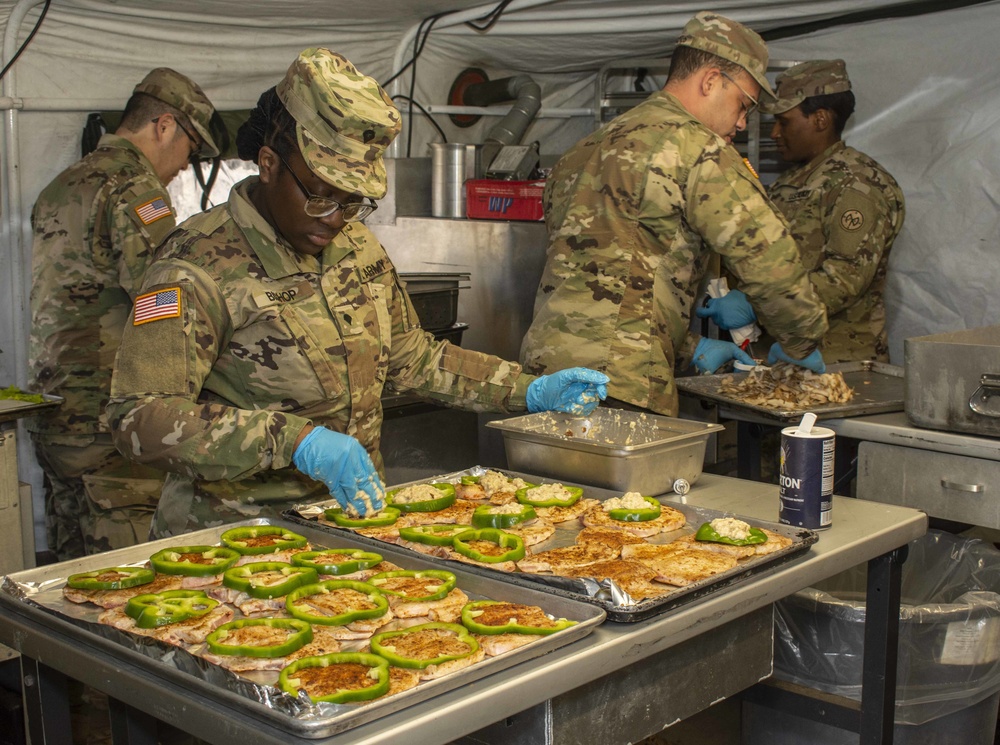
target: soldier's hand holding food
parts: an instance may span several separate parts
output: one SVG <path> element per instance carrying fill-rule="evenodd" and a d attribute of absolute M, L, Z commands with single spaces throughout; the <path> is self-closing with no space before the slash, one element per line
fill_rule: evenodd
<path fill-rule="evenodd" d="M 700 318 L 710 318 L 720 328 L 726 330 L 738 329 L 757 321 L 756 314 L 744 292 L 737 290 L 732 290 L 720 297 L 708 299 L 704 307 L 695 308 L 696 315 Z"/>
<path fill-rule="evenodd" d="M 782 348 L 780 343 L 775 342 L 769 350 L 768 359 L 768 364 L 772 366 L 775 362 L 780 361 L 800 366 L 820 374 L 825 373 L 826 369 L 825 363 L 818 348 L 803 359 L 795 359 L 790 357 Z"/>
<path fill-rule="evenodd" d="M 552 410 L 575 415 L 588 415 L 596 409 L 600 401 L 606 398 L 609 379 L 606 374 L 587 368 L 578 367 L 561 370 L 553 374 L 540 376 L 529 385 L 526 396 L 527 410 L 532 413 Z"/>
<path fill-rule="evenodd" d="M 376 513 L 384 507 L 385 488 L 365 448 L 354 437 L 333 431 L 321 426 L 315 426 L 303 439 L 293 454 L 294 465 L 301 471 L 312 478 L 326 484 L 334 498 L 350 516 L 363 516 Z"/>
<path fill-rule="evenodd" d="M 752 357 L 737 345 L 731 342 L 702 337 L 696 347 L 692 364 L 703 374 L 711 374 L 728 362 L 734 360 L 752 367 L 756 364 Z"/>

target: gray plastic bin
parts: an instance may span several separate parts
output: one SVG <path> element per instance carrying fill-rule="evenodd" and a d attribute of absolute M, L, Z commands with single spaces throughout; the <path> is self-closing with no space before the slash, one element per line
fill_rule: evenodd
<path fill-rule="evenodd" d="M 933 531 L 909 545 L 909 554 L 903 566 L 895 719 L 896 742 L 910 745 L 938 743 L 993 744 L 1000 697 L 1000 552 L 991 543 Z M 774 677 L 860 701 L 865 611 L 866 565 L 861 565 L 777 603 L 776 609 Z M 857 735 L 775 712 L 752 706 L 743 726 L 752 733 L 749 742 L 830 744 L 857 742 Z"/>

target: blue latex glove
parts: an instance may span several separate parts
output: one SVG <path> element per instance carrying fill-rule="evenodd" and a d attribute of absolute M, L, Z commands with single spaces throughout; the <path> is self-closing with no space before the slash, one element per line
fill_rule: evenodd
<path fill-rule="evenodd" d="M 698 318 L 710 318 L 720 328 L 726 330 L 737 329 L 755 322 L 757 319 L 754 311 L 745 294 L 738 290 L 732 290 L 722 297 L 709 299 L 704 307 L 698 307 L 695 311 Z"/>
<path fill-rule="evenodd" d="M 803 359 L 794 359 L 788 356 L 782 348 L 780 344 L 776 342 L 771 346 L 768 356 L 768 364 L 772 366 L 775 362 L 780 361 L 792 364 L 806 368 L 816 373 L 823 374 L 826 370 L 825 363 L 818 348 Z"/>
<path fill-rule="evenodd" d="M 756 364 L 752 357 L 737 345 L 731 342 L 702 337 L 696 347 L 693 364 L 703 375 L 713 373 L 723 365 L 731 360 L 736 360 L 744 364 L 752 366 Z"/>
<path fill-rule="evenodd" d="M 552 374 L 539 377 L 529 385 L 526 396 L 528 412 L 555 411 L 577 415 L 589 415 L 607 395 L 608 376 L 600 372 L 586 368 L 579 367 L 564 369 Z"/>
<path fill-rule="evenodd" d="M 317 425 L 302 441 L 293 454 L 294 466 L 310 477 L 326 484 L 334 498 L 350 516 L 364 516 L 378 512 L 384 507 L 384 486 L 367 452 L 355 438 Z M 371 509 L 359 495 L 359 490 L 368 495 L 371 505 Z"/>

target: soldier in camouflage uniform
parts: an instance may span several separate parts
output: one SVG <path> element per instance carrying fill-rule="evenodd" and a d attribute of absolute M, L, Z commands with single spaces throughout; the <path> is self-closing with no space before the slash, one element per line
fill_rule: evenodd
<path fill-rule="evenodd" d="M 33 259 L 31 358 L 31 389 L 65 398 L 63 405 L 27 423 L 46 479 L 45 509 L 48 547 L 62 560 L 121 546 L 132 535 L 130 527 L 111 523 L 132 520 L 128 510 L 110 515 L 104 507 L 87 501 L 84 479 L 99 473 L 122 473 L 131 470 L 112 443 L 103 410 L 110 391 L 112 368 L 122 331 L 153 250 L 176 224 L 166 186 L 185 167 L 193 154 L 211 158 L 219 153 L 208 128 L 214 108 L 198 85 L 170 68 L 159 68 L 150 72 L 135 88 L 115 134 L 104 134 L 94 151 L 56 177 L 41 193 L 32 211 Z M 146 479 L 163 477 L 151 470 L 139 473 Z"/>
<path fill-rule="evenodd" d="M 700 13 L 686 25 L 674 53 L 666 87 L 577 144 L 560 159 L 547 182 L 544 198 L 549 241 L 546 265 L 536 298 L 533 322 L 522 344 L 521 357 L 526 369 L 538 373 L 566 364 L 583 364 L 609 374 L 609 398 L 664 415 L 676 415 L 678 407 L 674 373 L 693 364 L 709 373 L 730 359 L 751 360 L 733 344 L 694 337 L 689 332 L 693 301 L 713 254 L 744 282 L 746 290 L 793 358 L 806 358 L 826 330 L 825 312 L 798 259 L 796 245 L 766 197 L 762 186 L 730 143 L 760 95 L 771 96 L 765 73 L 768 57 L 765 42 L 749 28 L 712 13 Z"/>
<path fill-rule="evenodd" d="M 565 371 L 540 378 L 523 374 L 518 364 L 435 340 L 420 328 L 415 311 L 384 248 L 361 221 L 387 191 L 383 152 L 399 131 L 400 115 L 383 90 L 344 58 L 323 48 L 302 51 L 278 86 L 265 92 L 236 138 L 240 156 L 257 162 L 260 174 L 234 186 L 228 203 L 187 220 L 168 238 L 149 271 L 118 355 L 108 410 L 117 445 L 131 458 L 170 471 L 154 519 L 153 534 L 163 536 L 253 517 L 278 514 L 293 504 L 335 497 L 349 512 L 368 513 L 382 506 L 379 447 L 383 389 L 408 390 L 440 403 L 479 411 L 562 410 L 589 412 L 603 395 L 606 377 L 592 370 Z"/>
<path fill-rule="evenodd" d="M 767 192 L 788 220 L 812 284 L 827 309 L 829 329 L 823 341 L 823 359 L 836 362 L 872 359 L 889 362 L 883 296 L 891 247 L 902 226 L 905 214 L 904 196 L 897 182 L 878 162 L 842 142 L 842 131 L 854 108 L 854 97 L 843 60 L 813 60 L 791 67 L 777 78 L 777 100 L 764 108 L 776 118 L 771 134 L 783 158 L 797 165 L 779 176 Z"/>

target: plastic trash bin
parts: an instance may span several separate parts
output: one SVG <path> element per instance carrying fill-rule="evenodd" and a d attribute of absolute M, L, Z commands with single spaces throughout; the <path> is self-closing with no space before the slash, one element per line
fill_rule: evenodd
<path fill-rule="evenodd" d="M 978 744 L 993 745 L 1000 691 L 1000 552 L 990 543 L 934 531 L 911 543 L 902 576 L 894 742 L 898 745 Z M 776 603 L 774 677 L 860 701 L 865 617 L 866 565 L 861 565 Z M 857 734 L 747 704 L 744 719 L 745 742 L 767 742 L 771 745 L 808 742 L 812 745 L 834 745 L 857 742 Z"/>

